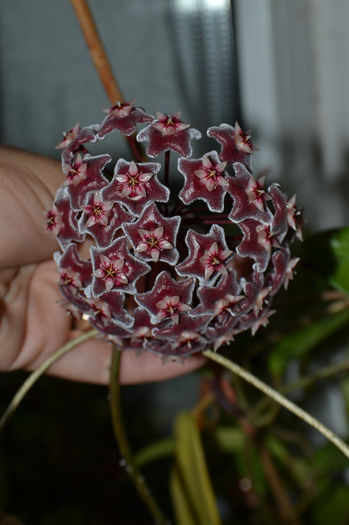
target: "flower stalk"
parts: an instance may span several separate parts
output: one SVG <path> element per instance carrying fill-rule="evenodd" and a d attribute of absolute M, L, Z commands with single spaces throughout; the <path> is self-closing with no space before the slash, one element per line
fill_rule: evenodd
<path fill-rule="evenodd" d="M 349 446 L 334 433 L 318 420 L 291 401 L 236 363 L 210 350 L 205 350 L 203 353 L 204 356 L 218 363 L 243 379 L 261 391 L 271 399 L 291 412 L 319 432 L 331 442 L 349 459 Z"/>
<path fill-rule="evenodd" d="M 8 406 L 0 421 L 0 432 L 2 431 L 13 414 L 27 393 L 41 376 L 58 360 L 64 355 L 81 343 L 96 336 L 99 332 L 93 329 L 84 333 L 84 334 L 68 343 L 60 348 L 43 363 L 39 368 L 32 372 L 17 392 Z"/>
<path fill-rule="evenodd" d="M 144 503 L 157 524 L 161 525 L 165 525 L 169 523 L 158 506 L 147 485 L 143 477 L 140 473 L 135 464 L 127 438 L 125 429 L 123 423 L 120 392 L 120 380 L 119 382 L 120 373 L 121 351 L 114 347 L 110 372 L 110 405 L 113 428 L 114 432 L 120 451 L 122 457 L 120 464 L 124 466 L 141 498 Z"/>
<path fill-rule="evenodd" d="M 120 88 L 117 82 L 100 37 L 91 11 L 86 0 L 71 0 L 71 2 L 89 50 L 90 55 L 105 91 L 111 104 L 113 104 L 117 101 L 123 104 L 124 98 Z M 125 137 L 134 156 L 135 160 L 139 162 L 144 161 L 144 156 L 142 151 L 133 134 Z"/>
<path fill-rule="evenodd" d="M 82 31 L 92 59 L 97 72 L 109 99 L 112 105 L 116 101 L 123 102 L 124 98 L 116 80 L 102 43 L 90 9 L 86 0 L 70 0 L 74 9 Z"/>

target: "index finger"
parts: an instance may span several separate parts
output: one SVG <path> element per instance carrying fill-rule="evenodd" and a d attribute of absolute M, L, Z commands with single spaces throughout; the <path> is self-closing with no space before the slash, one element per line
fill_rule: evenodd
<path fill-rule="evenodd" d="M 46 231 L 45 221 L 43 212 L 51 208 L 54 197 L 58 188 L 62 182 L 63 177 L 60 162 L 30 152 L 7 146 L 0 146 L 0 269 L 22 266 L 51 258 L 53 252 L 58 249 L 58 244 L 54 236 Z"/>

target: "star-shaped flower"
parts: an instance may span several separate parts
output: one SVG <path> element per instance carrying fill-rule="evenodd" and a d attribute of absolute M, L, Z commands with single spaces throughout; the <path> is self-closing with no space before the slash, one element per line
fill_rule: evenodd
<path fill-rule="evenodd" d="M 199 334 L 200 333 L 190 330 L 185 330 L 180 333 L 177 337 L 173 343 L 172 347 L 175 351 L 177 356 L 185 355 L 186 356 L 200 351 L 207 347 L 207 339 Z"/>
<path fill-rule="evenodd" d="M 83 161 L 81 154 L 77 154 L 74 162 L 70 166 L 69 164 L 65 165 L 66 180 L 65 183 L 67 185 L 75 185 L 81 182 L 85 177 L 86 179 L 87 163 Z"/>
<path fill-rule="evenodd" d="M 226 162 L 221 162 L 216 151 L 211 151 L 199 159 L 192 159 L 180 158 L 178 162 L 178 170 L 184 175 L 185 183 L 179 194 L 179 198 L 186 204 L 190 204 L 196 200 L 201 199 L 206 202 L 209 209 L 214 212 L 222 212 L 224 207 L 224 198 L 228 186 L 227 175 L 225 171 L 226 166 Z"/>
<path fill-rule="evenodd" d="M 76 123 L 74 127 L 67 132 L 63 132 L 63 140 L 59 142 L 56 146 L 56 149 L 64 149 L 68 146 L 74 141 L 76 140 L 81 130 L 79 123 Z"/>
<path fill-rule="evenodd" d="M 240 222 L 246 219 L 251 218 L 258 220 L 265 223 L 271 223 L 272 217 L 270 211 L 266 208 L 264 203 L 269 197 L 263 188 L 264 179 L 256 180 L 242 163 L 234 163 L 235 177 L 228 177 L 228 186 L 227 191 L 232 196 L 234 203 L 231 211 L 228 217 L 233 222 Z"/>
<path fill-rule="evenodd" d="M 110 311 L 105 303 L 96 299 L 90 299 L 90 309 L 87 315 L 83 316 L 87 319 L 91 326 L 104 333 L 108 336 L 108 340 L 112 341 L 118 349 L 124 349 L 124 341 L 129 335 L 129 331 L 123 328 L 115 322 L 115 320 L 105 315 Z"/>
<path fill-rule="evenodd" d="M 153 122 L 153 116 L 146 114 L 142 108 L 135 107 L 133 103 L 123 102 L 117 101 L 110 109 L 102 110 L 108 114 L 101 124 L 99 132 L 99 138 L 104 138 L 106 134 L 107 134 L 114 130 L 119 130 L 123 135 L 130 136 L 136 131 L 136 123 Z"/>
<path fill-rule="evenodd" d="M 61 293 L 67 300 L 67 301 L 83 311 L 87 311 L 85 289 L 90 285 L 92 278 L 91 274 L 92 270 L 91 262 L 82 260 L 79 256 L 77 250 L 77 245 L 74 243 L 70 243 L 66 248 L 63 253 L 57 252 L 54 255 L 55 261 L 59 269 L 60 277 L 58 283 Z"/>
<path fill-rule="evenodd" d="M 197 293 L 200 302 L 199 306 L 192 311 L 190 315 L 204 315 L 208 313 L 212 314 L 212 318 L 222 315 L 223 313 L 227 313 L 230 315 L 234 315 L 238 304 L 245 296 L 239 295 L 240 287 L 236 279 L 235 272 L 228 272 L 214 287 L 205 285 L 198 288 Z"/>
<path fill-rule="evenodd" d="M 62 226 L 63 226 L 62 217 L 59 211 L 55 205 L 53 204 L 52 208 L 46 212 L 46 227 L 47 231 L 49 231 L 57 235 L 59 232 Z"/>
<path fill-rule="evenodd" d="M 248 277 L 244 278 L 240 281 L 244 295 L 244 299 L 239 303 L 240 313 L 245 314 L 251 310 L 254 306 L 261 291 L 265 283 L 264 279 L 263 274 L 254 268 L 252 272 Z"/>
<path fill-rule="evenodd" d="M 285 274 L 284 288 L 287 290 L 289 282 L 289 281 L 293 279 L 294 275 L 294 271 L 295 267 L 298 263 L 300 259 L 301 258 L 295 257 L 290 260 L 287 266 Z"/>
<path fill-rule="evenodd" d="M 171 326 L 166 326 L 163 328 L 154 328 L 154 335 L 164 341 L 171 340 L 172 347 L 176 349 L 176 355 L 179 356 L 183 354 L 188 355 L 201 350 L 207 346 L 207 339 L 201 334 L 205 334 L 206 329 L 211 316 L 206 315 L 195 318 L 187 316 L 181 316 L 177 324 L 175 323 Z"/>
<path fill-rule="evenodd" d="M 158 181 L 156 175 L 160 169 L 160 164 L 156 163 L 140 163 L 130 162 L 120 159 L 115 166 L 115 171 L 113 179 L 107 187 L 102 191 L 102 199 L 116 201 L 124 203 L 130 211 L 136 215 L 140 215 L 147 204 L 154 202 L 167 202 L 169 197 L 169 190 Z"/>
<path fill-rule="evenodd" d="M 78 230 L 77 211 L 72 210 L 69 196 L 66 187 L 62 186 L 57 193 L 54 203 L 54 208 L 50 213 L 54 213 L 56 218 L 55 222 L 57 230 L 57 238 L 60 244 L 63 248 L 73 241 L 80 242 L 85 238 Z"/>
<path fill-rule="evenodd" d="M 211 344 L 213 345 L 213 350 L 217 351 L 219 347 L 225 344 L 231 344 L 234 340 L 234 335 L 239 332 L 235 329 L 237 327 L 239 318 L 237 317 L 225 315 L 220 319 L 216 318 L 210 324 L 206 331 L 206 336 Z"/>
<path fill-rule="evenodd" d="M 113 290 L 99 296 L 99 300 L 103 302 L 109 309 L 111 313 L 111 317 L 116 324 L 126 329 L 128 329 L 132 327 L 134 323 L 134 317 L 130 315 L 127 311 L 125 307 L 125 294 L 121 292 Z"/>
<path fill-rule="evenodd" d="M 129 349 L 133 350 L 140 351 L 144 350 L 144 346 L 147 341 L 152 341 L 154 337 L 149 313 L 145 310 L 137 306 L 133 312 L 134 323 L 132 328 L 132 332 L 129 337 L 125 343 L 125 349 Z"/>
<path fill-rule="evenodd" d="M 287 201 L 287 217 L 288 223 L 291 228 L 295 230 L 297 229 L 295 218 L 296 212 L 297 212 L 296 205 L 296 195 L 293 195 L 292 198 Z"/>
<path fill-rule="evenodd" d="M 128 247 L 128 240 L 124 237 L 119 237 L 112 244 L 103 250 L 100 250 L 93 246 L 90 248 L 93 267 L 93 277 L 92 292 L 96 298 L 102 294 L 111 290 L 117 291 L 121 291 L 133 294 L 137 291 L 135 285 L 136 281 L 149 270 L 149 265 L 141 261 L 130 254 Z"/>
<path fill-rule="evenodd" d="M 250 257 L 256 261 L 258 271 L 264 272 L 268 264 L 272 244 L 274 243 L 273 235 L 270 230 L 270 226 L 264 225 L 253 219 L 247 219 L 239 224 L 244 236 L 243 239 L 236 249 L 238 254 L 244 257 Z"/>
<path fill-rule="evenodd" d="M 163 261 L 173 265 L 177 262 L 179 255 L 178 250 L 174 247 L 176 244 L 176 240 L 181 218 L 178 216 L 166 218 L 161 214 L 155 204 L 149 204 L 145 209 L 137 222 L 130 224 L 125 224 L 123 228 L 126 234 L 130 240 L 137 254 L 143 259 L 149 261 Z"/>
<path fill-rule="evenodd" d="M 206 314 L 206 315 L 199 316 L 197 317 L 190 315 L 181 316 L 178 320 L 178 322 L 170 325 L 166 324 L 165 326 L 161 327 L 155 327 L 153 331 L 157 337 L 168 338 L 176 338 L 184 332 L 206 333 L 205 332 L 208 324 L 212 316 Z"/>
<path fill-rule="evenodd" d="M 229 163 L 232 164 L 236 162 L 240 162 L 244 164 L 249 168 L 251 168 L 251 155 L 254 148 L 249 134 L 243 131 L 237 122 L 236 122 L 234 127 L 228 124 L 223 123 L 219 126 L 210 127 L 207 131 L 207 135 L 216 139 L 221 144 L 222 148 L 220 154 L 220 159 Z"/>
<path fill-rule="evenodd" d="M 111 159 L 109 155 L 101 155 L 93 157 L 88 155 L 83 158 L 83 163 L 87 166 L 84 169 L 85 176 L 76 183 L 67 185 L 67 191 L 71 201 L 72 208 L 79 211 L 85 203 L 86 198 L 89 193 L 100 190 L 108 184 L 108 180 L 104 176 L 102 172 L 106 165 Z"/>
<path fill-rule="evenodd" d="M 156 303 L 156 305 L 158 312 L 156 319 L 158 322 L 170 318 L 176 325 L 179 321 L 179 314 L 186 311 L 190 310 L 191 308 L 190 306 L 182 302 L 180 296 L 167 295 L 162 299 Z"/>
<path fill-rule="evenodd" d="M 274 211 L 272 228 L 272 232 L 277 238 L 278 242 L 282 242 L 282 241 L 286 234 L 288 229 L 288 215 L 287 200 L 285 195 L 284 195 L 276 184 L 273 184 L 269 189 L 269 193 L 273 200 Z"/>
<path fill-rule="evenodd" d="M 102 200 L 99 192 L 95 192 L 90 197 L 87 204 L 81 208 L 85 213 L 87 215 L 87 219 L 85 223 L 85 227 L 88 228 L 97 224 L 99 224 L 103 226 L 107 226 L 109 221 L 110 212 L 114 205 L 113 201 L 104 201 Z"/>
<path fill-rule="evenodd" d="M 171 150 L 175 151 L 185 158 L 191 155 L 192 149 L 190 144 L 192 139 L 200 139 L 201 133 L 197 130 L 190 127 L 190 124 L 185 123 L 180 120 L 180 113 L 173 115 L 166 115 L 157 111 L 157 120 L 139 132 L 137 136 L 139 142 L 148 141 L 147 151 L 147 156 L 154 157 L 158 156 L 161 152 Z"/>
<path fill-rule="evenodd" d="M 295 267 L 299 261 L 298 257 L 290 259 L 290 249 L 282 247 L 273 254 L 272 258 L 273 270 L 268 276 L 266 280 L 269 284 L 271 288 L 271 295 L 273 295 L 278 291 L 283 283 L 285 289 L 289 288 L 288 287 L 289 281 L 293 279 L 293 272 Z"/>
<path fill-rule="evenodd" d="M 266 327 L 269 323 L 269 319 L 275 312 L 275 310 L 269 310 L 268 308 L 264 308 L 261 312 L 257 314 L 254 310 L 240 318 L 240 327 L 241 331 L 248 329 L 251 329 L 252 336 L 254 336 L 260 327 Z"/>
<path fill-rule="evenodd" d="M 119 204 L 112 201 L 103 201 L 100 195 L 100 192 L 95 192 L 88 197 L 86 205 L 81 207 L 84 212 L 79 219 L 79 231 L 83 234 L 88 233 L 92 235 L 99 247 L 107 247 L 113 240 L 115 232 L 123 226 L 124 224 L 133 220 L 133 216 L 128 212 Z"/>
<path fill-rule="evenodd" d="M 195 281 L 190 278 L 184 280 L 174 281 L 165 270 L 157 276 L 152 290 L 145 293 L 137 294 L 135 297 L 136 302 L 150 312 L 152 316 L 152 323 L 156 324 L 165 319 L 169 320 L 178 325 L 180 314 L 191 309 L 191 303 L 193 290 Z"/>
<path fill-rule="evenodd" d="M 123 286 L 128 284 L 128 279 L 126 275 L 124 270 L 125 260 L 123 257 L 116 257 L 110 258 L 105 255 L 101 254 L 100 257 L 100 263 L 98 269 L 95 271 L 94 276 L 105 280 L 105 287 L 106 291 L 110 291 L 115 286 Z"/>
<path fill-rule="evenodd" d="M 81 129 L 78 122 L 72 129 L 67 132 L 63 134 L 63 140 L 57 144 L 56 149 L 62 149 L 62 165 L 69 164 L 75 153 L 79 152 L 84 154 L 88 153 L 83 145 L 89 142 L 95 142 L 97 139 L 97 135 L 99 127 L 98 125 L 94 125 L 86 127 Z"/>
<path fill-rule="evenodd" d="M 215 241 L 210 247 L 199 260 L 205 269 L 205 279 L 207 280 L 211 277 L 213 273 L 217 272 L 223 275 L 227 275 L 227 270 L 225 264 L 226 259 L 234 252 L 228 249 L 222 249 Z"/>
<path fill-rule="evenodd" d="M 233 252 L 227 248 L 224 231 L 220 226 L 213 224 L 208 234 L 200 234 L 190 229 L 187 233 L 185 241 L 189 250 L 189 255 L 184 261 L 177 266 L 176 270 L 179 275 L 184 276 L 194 276 L 205 282 L 213 276 L 215 277 L 219 274 L 226 275 L 227 271 L 226 266 L 226 262 Z"/>

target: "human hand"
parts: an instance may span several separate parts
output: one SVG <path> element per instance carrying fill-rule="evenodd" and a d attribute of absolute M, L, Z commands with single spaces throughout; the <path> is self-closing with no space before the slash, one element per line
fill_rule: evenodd
<path fill-rule="evenodd" d="M 35 154 L 9 147 L 0 147 L 0 354 L 0 370 L 27 369 L 34 370 L 66 342 L 82 334 L 81 330 L 71 330 L 71 320 L 60 303 L 62 298 L 57 285 L 58 275 L 52 255 L 59 247 L 54 236 L 45 230 L 44 212 L 51 207 L 57 188 L 61 185 L 63 176 L 59 162 Z M 49 373 L 69 379 L 103 384 L 108 382 L 112 346 L 99 339 L 92 339 L 74 348 L 49 368 Z M 124 351 L 121 360 L 121 382 L 132 383 L 162 380 L 189 372 L 201 366 L 204 361 L 204 357 L 192 357 L 183 363 L 173 362 L 163 364 L 160 356 L 149 352 L 136 356 L 134 351 Z"/>

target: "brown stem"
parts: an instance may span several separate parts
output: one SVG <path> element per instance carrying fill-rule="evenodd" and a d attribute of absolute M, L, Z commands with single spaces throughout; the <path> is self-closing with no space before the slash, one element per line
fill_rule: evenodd
<path fill-rule="evenodd" d="M 300 525 L 300 521 L 298 520 L 288 496 L 287 490 L 283 482 L 282 478 L 279 474 L 269 453 L 265 446 L 263 444 L 260 448 L 260 455 L 266 477 L 277 504 L 278 509 L 280 516 L 284 521 L 286 523 L 294 525 Z"/>
<path fill-rule="evenodd" d="M 129 144 L 129 146 L 134 156 L 135 161 L 138 162 L 144 162 L 146 159 L 144 153 L 141 148 L 140 144 L 136 141 L 135 134 L 128 136 L 125 137 Z"/>
<path fill-rule="evenodd" d="M 74 9 L 83 34 L 90 53 L 90 55 L 111 105 L 118 101 L 123 103 L 125 100 L 117 82 L 101 40 L 91 11 L 86 0 L 70 0 Z M 145 155 L 137 142 L 134 134 L 125 138 L 129 145 L 136 161 L 140 162 L 145 160 Z"/>
<path fill-rule="evenodd" d="M 76 14 L 93 62 L 101 81 L 108 96 L 109 100 L 112 105 L 117 101 L 124 102 L 124 98 L 114 76 L 104 48 L 100 38 L 90 9 L 86 0 L 71 0 L 71 2 Z"/>

